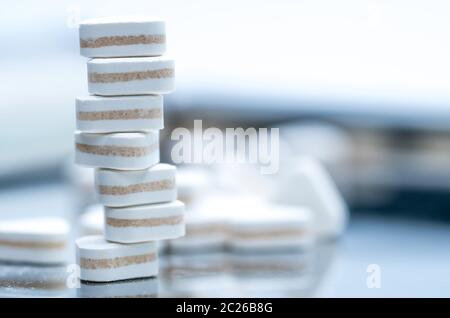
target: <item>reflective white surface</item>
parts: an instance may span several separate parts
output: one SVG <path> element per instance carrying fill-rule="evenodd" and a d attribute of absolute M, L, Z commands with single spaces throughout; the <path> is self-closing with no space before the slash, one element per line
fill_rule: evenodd
<path fill-rule="evenodd" d="M 279 253 L 254 255 L 229 253 L 178 254 L 161 256 L 158 296 L 164 297 L 179 296 L 194 297 L 199 296 L 300 297 L 450 297 L 450 255 L 446 252 L 450 242 L 450 225 L 366 216 L 353 218 L 347 231 L 339 242 L 319 246 L 306 253 Z M 39 267 L 1 263 L 0 268 L 0 294 L 4 297 L 24 296 L 29 297 L 74 297 L 81 294 L 75 290 L 65 288 L 63 282 L 69 276 L 64 267 Z M 70 193 L 66 186 L 56 183 L 0 191 L 0 213 L 2 218 L 32 215 L 73 215 L 69 203 Z M 368 288 L 366 282 L 369 275 L 366 268 L 371 264 L 379 264 L 381 288 Z M 155 287 L 154 282 L 140 282 L 135 285 L 129 281 L 130 291 L 135 295 L 139 295 L 139 285 L 144 288 Z M 97 289 L 106 296 L 114 292 L 114 282 L 110 291 L 106 285 L 89 289 L 89 296 Z M 143 290 L 142 294 L 154 296 L 152 291 Z M 277 265 L 277 259 L 282 263 Z"/>

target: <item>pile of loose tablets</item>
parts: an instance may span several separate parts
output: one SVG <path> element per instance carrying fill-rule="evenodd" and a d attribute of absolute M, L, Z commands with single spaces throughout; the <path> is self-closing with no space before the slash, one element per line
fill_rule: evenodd
<path fill-rule="evenodd" d="M 76 163 L 95 168 L 95 185 L 98 199 L 105 208 L 104 236 L 93 236 L 81 237 L 76 241 L 81 280 L 90 281 L 111 281 L 143 277 L 156 276 L 158 272 L 156 241 L 181 237 L 185 234 L 184 215 L 184 204 L 176 200 L 177 194 L 175 178 L 176 168 L 170 165 L 159 163 L 159 130 L 163 128 L 163 94 L 171 92 L 174 88 L 174 63 L 172 59 L 164 57 L 166 46 L 165 23 L 159 20 L 144 18 L 101 18 L 80 23 L 80 54 L 91 59 L 87 63 L 89 96 L 76 98 L 76 120 L 75 145 Z"/>

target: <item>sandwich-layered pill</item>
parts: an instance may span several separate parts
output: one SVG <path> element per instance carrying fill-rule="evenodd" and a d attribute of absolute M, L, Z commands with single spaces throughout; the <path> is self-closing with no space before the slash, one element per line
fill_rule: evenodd
<path fill-rule="evenodd" d="M 154 94 L 163 94 L 168 93 L 174 90 L 175 84 L 174 75 L 175 77 L 174 60 L 164 57 L 134 57 L 132 58 L 98 58 L 92 59 L 87 63 L 88 79 L 88 91 L 92 94 L 108 96 L 119 95 Z"/>
<path fill-rule="evenodd" d="M 292 158 L 293 162 L 292 168 L 280 178 L 280 184 L 275 195 L 275 201 L 295 206 L 308 206 L 314 214 L 314 221 L 317 235 L 325 239 L 336 238 L 344 232 L 348 222 L 348 208 L 343 197 L 328 171 L 325 168 L 318 160 L 305 157 L 297 157 Z"/>
<path fill-rule="evenodd" d="M 240 214 L 240 217 L 233 218 L 230 223 L 227 243 L 232 249 L 243 250 L 249 250 L 296 249 L 303 249 L 309 246 L 313 242 L 314 234 L 311 230 L 312 219 L 310 210 L 303 208 L 295 208 L 279 205 L 268 206 L 259 208 L 253 213 Z"/>
<path fill-rule="evenodd" d="M 97 169 L 95 175 L 95 183 L 97 195 L 99 200 L 103 205 L 113 207 L 158 203 L 173 201 L 177 199 L 176 180 L 176 167 L 168 164 L 158 164 L 148 169 L 133 171 L 122 171 L 106 169 Z"/>
<path fill-rule="evenodd" d="M 80 268 L 80 279 L 88 281 L 102 282 L 115 281 L 127 279 L 156 276 L 158 273 L 158 265 L 157 248 L 155 242 L 148 242 L 137 244 L 127 245 L 108 242 L 101 236 L 86 236 L 76 240 L 77 254 L 77 261 Z"/>
<path fill-rule="evenodd" d="M 141 95 L 139 96 L 128 96 L 106 97 L 93 96 L 79 97 L 76 100 L 76 126 L 78 130 L 85 132 L 97 132 L 101 133 L 116 132 L 127 132 L 138 131 L 159 130 L 164 127 L 163 118 L 163 99 L 161 95 Z"/>
<path fill-rule="evenodd" d="M 150 131 L 148 132 L 100 134 L 95 134 L 80 132 L 75 132 L 75 160 L 77 164 L 93 167 L 99 167 L 123 170 L 134 170 L 145 169 L 159 162 L 159 135 L 158 131 Z"/>
<path fill-rule="evenodd" d="M 108 241 L 122 243 L 131 243 L 178 238 L 185 234 L 184 213 L 184 204 L 178 200 L 174 202 L 118 208 L 105 207 L 105 237 Z"/>
<path fill-rule="evenodd" d="M 164 54 L 166 50 L 166 46 L 165 23 L 158 19 L 143 17 L 107 17 L 87 20 L 81 22 L 79 30 L 80 46 L 80 54 L 86 57 L 113 57 L 136 56 L 156 56 Z"/>
<path fill-rule="evenodd" d="M 169 248 L 174 251 L 197 250 L 220 250 L 225 246 L 228 224 L 227 219 L 216 213 L 213 209 L 208 211 L 200 211 L 202 212 L 193 211 L 187 214 L 185 222 L 186 224 L 186 235 L 180 239 L 169 241 Z"/>
<path fill-rule="evenodd" d="M 25 218 L 27 219 L 5 220 L 0 223 L 0 260 L 12 262 L 38 263 L 45 264 L 64 263 L 68 261 L 70 250 L 68 242 L 70 229 L 67 221 L 61 218 Z"/>

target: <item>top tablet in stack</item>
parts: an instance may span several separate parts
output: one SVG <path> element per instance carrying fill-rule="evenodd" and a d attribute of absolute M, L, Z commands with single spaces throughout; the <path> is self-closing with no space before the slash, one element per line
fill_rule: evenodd
<path fill-rule="evenodd" d="M 151 19 L 140 17 L 108 17 L 88 20 L 81 23 L 79 32 L 80 38 L 80 52 L 82 56 L 89 57 L 120 57 L 159 56 L 164 54 L 166 49 L 165 22 L 158 19 Z"/>

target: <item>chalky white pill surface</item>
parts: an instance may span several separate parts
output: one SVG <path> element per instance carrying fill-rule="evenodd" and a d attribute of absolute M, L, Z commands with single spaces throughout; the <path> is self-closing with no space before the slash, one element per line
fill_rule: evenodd
<path fill-rule="evenodd" d="M 178 170 L 177 180 L 178 198 L 183 202 L 189 207 L 195 205 L 196 201 L 199 201 L 204 198 L 205 191 L 211 190 L 211 184 L 213 181 L 213 177 L 211 171 L 189 165 L 187 166 L 181 166 Z"/>
<path fill-rule="evenodd" d="M 136 170 L 145 169 L 159 162 L 159 131 L 148 131 L 150 132 L 134 133 L 95 134 L 80 132 L 75 132 L 75 162 L 78 164 L 93 167 L 99 167 L 123 170 Z"/>
<path fill-rule="evenodd" d="M 186 235 L 183 237 L 176 240 L 168 241 L 171 250 L 177 251 L 196 250 L 219 250 L 225 246 L 228 224 L 227 219 L 214 213 L 214 211 L 193 211 L 186 214 Z"/>
<path fill-rule="evenodd" d="M 311 210 L 304 208 L 296 208 L 280 205 L 268 205 L 253 209 L 254 212 L 243 213 L 238 217 L 234 216 L 231 220 L 228 235 L 227 243 L 231 248 L 239 250 L 254 250 L 258 249 L 262 250 L 281 249 L 303 249 L 310 246 L 314 239 L 314 234 L 311 227 L 312 221 Z"/>
<path fill-rule="evenodd" d="M 76 240 L 77 254 L 77 261 L 80 268 L 80 280 L 102 282 L 115 281 L 127 279 L 156 276 L 158 273 L 158 266 L 157 247 L 155 242 L 148 242 L 130 245 L 107 242 L 102 236 L 86 236 Z"/>
<path fill-rule="evenodd" d="M 158 240 L 173 239 L 183 236 L 185 234 L 184 211 L 184 204 L 179 201 L 173 201 L 175 202 L 117 208 L 105 207 L 105 237 L 108 241 L 122 243 L 133 243 Z"/>
<path fill-rule="evenodd" d="M 108 96 L 119 95 L 158 94 L 164 94 L 173 91 L 175 87 L 175 77 L 174 62 L 172 59 L 164 57 L 137 57 L 135 58 L 98 58 L 89 60 L 87 64 L 88 78 L 88 91 L 92 94 Z"/>
<path fill-rule="evenodd" d="M 80 54 L 86 57 L 113 57 L 136 56 L 156 56 L 164 54 L 166 50 L 166 46 L 165 23 L 158 19 L 146 17 L 109 17 L 105 18 L 99 18 L 82 21 L 79 28 L 80 46 Z"/>
<path fill-rule="evenodd" d="M 330 175 L 319 161 L 308 157 L 298 157 L 293 159 L 292 168 L 281 177 L 280 191 L 276 194 L 276 201 L 295 206 L 304 206 L 310 208 L 313 213 L 316 231 L 319 237 L 324 238 L 334 238 L 342 234 L 347 224 L 348 216 L 348 209 L 344 200 L 336 185 Z"/>
<path fill-rule="evenodd" d="M 96 204 L 87 207 L 85 211 L 80 218 L 80 232 L 81 236 L 92 235 L 98 235 L 103 234 L 104 224 L 104 215 L 103 217 L 104 209 L 101 204 Z"/>
<path fill-rule="evenodd" d="M 104 206 L 116 207 L 157 203 L 174 201 L 177 197 L 176 180 L 176 167 L 168 164 L 158 164 L 148 169 L 133 171 L 121 171 L 106 169 L 98 169 L 95 173 L 95 182 L 96 192 L 99 200 Z"/>
<path fill-rule="evenodd" d="M 69 260 L 70 249 L 68 243 L 70 228 L 66 220 L 61 218 L 26 218 L 28 219 L 5 220 L 0 223 L 0 260 L 14 262 L 37 263 L 43 264 L 64 263 Z"/>
<path fill-rule="evenodd" d="M 104 283 L 97 283 L 81 282 L 80 287 L 77 291 L 78 296 L 82 298 L 150 298 L 157 297 L 158 293 L 159 285 L 157 276 L 150 278 L 145 278 L 121 281 Z"/>
<path fill-rule="evenodd" d="M 164 128 L 163 113 L 163 97 L 160 95 L 142 95 L 138 96 L 128 96 L 106 97 L 92 96 L 78 97 L 76 100 L 76 126 L 78 130 L 85 132 L 97 132 L 101 133 L 159 130 Z"/>

